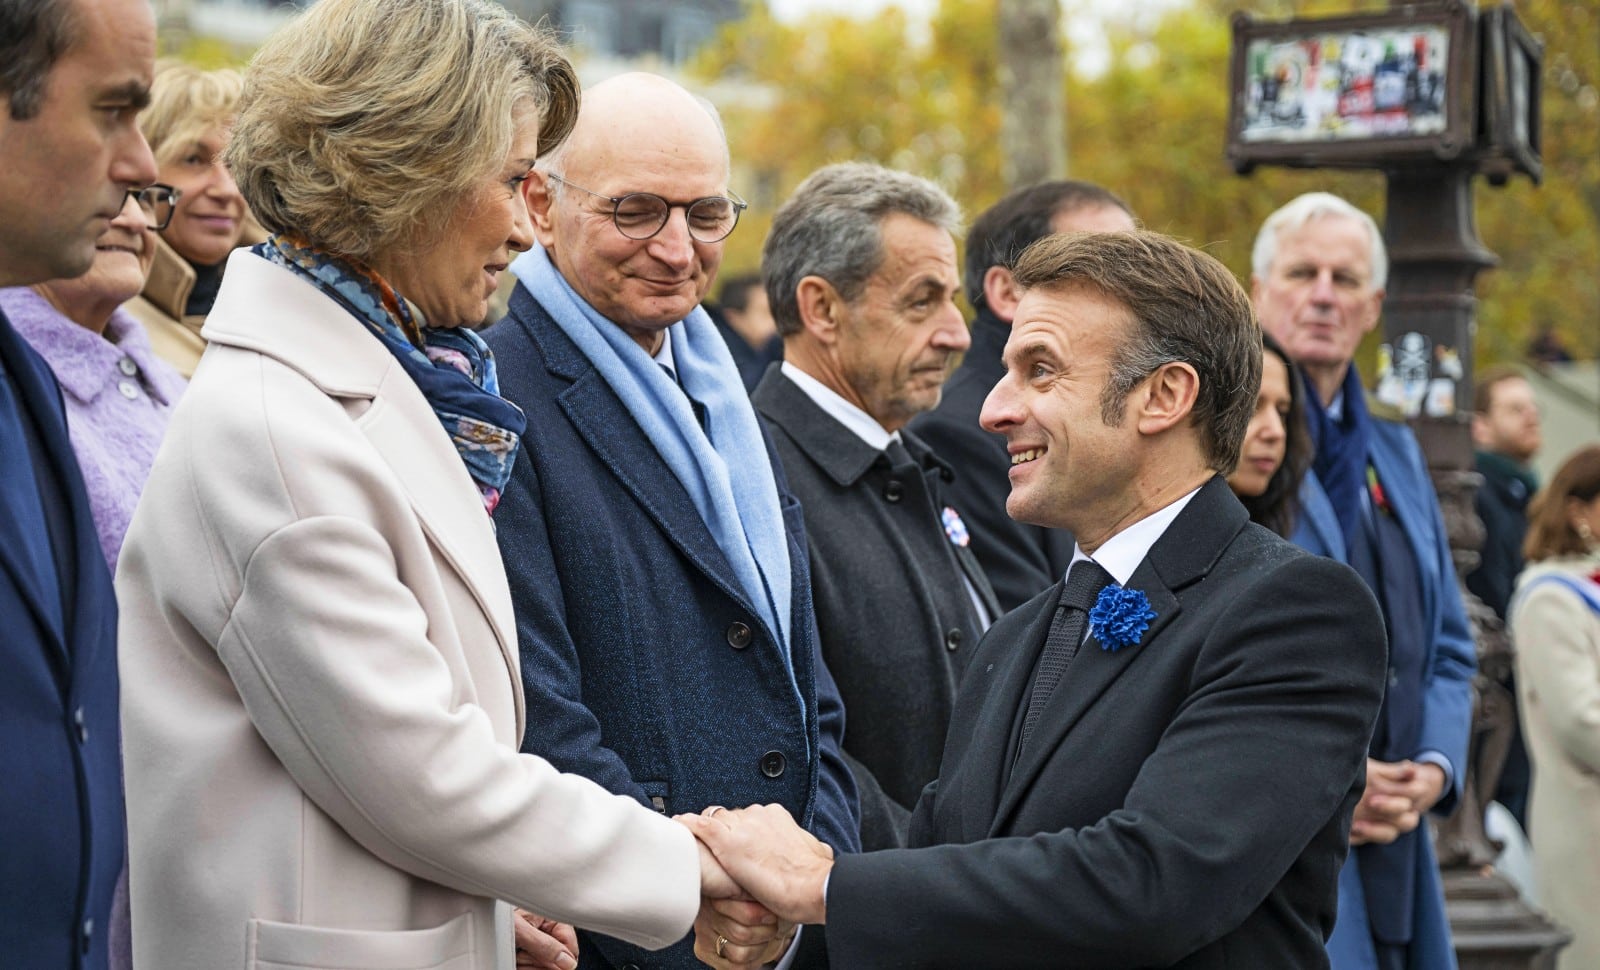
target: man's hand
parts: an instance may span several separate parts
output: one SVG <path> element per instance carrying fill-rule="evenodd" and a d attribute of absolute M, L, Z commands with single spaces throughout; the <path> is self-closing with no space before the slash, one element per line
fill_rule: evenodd
<path fill-rule="evenodd" d="M 711 851 L 728 875 L 751 897 L 780 918 L 793 923 L 825 923 L 826 909 L 823 888 L 833 865 L 833 851 L 801 828 L 781 805 L 772 804 L 733 811 L 725 810 L 679 818 Z"/>
<path fill-rule="evenodd" d="M 516 950 L 516 967 L 520 970 L 576 970 L 578 945 L 574 927 L 518 909 L 513 916 Z"/>
<path fill-rule="evenodd" d="M 1420 764 L 1410 761 L 1390 763 L 1368 758 L 1366 787 L 1352 821 L 1350 841 L 1352 845 L 1391 843 L 1401 835 L 1416 829 L 1422 817 L 1443 795 L 1446 775 L 1441 767 L 1433 763 Z"/>
<path fill-rule="evenodd" d="M 750 970 L 779 960 L 792 942 L 795 932 L 795 924 L 777 919 L 766 907 L 753 901 L 705 899 L 695 925 L 695 953 L 698 959 L 716 970 Z"/>

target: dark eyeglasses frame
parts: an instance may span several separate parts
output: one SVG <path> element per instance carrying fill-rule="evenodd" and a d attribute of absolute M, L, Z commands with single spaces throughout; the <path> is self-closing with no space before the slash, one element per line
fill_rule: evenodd
<path fill-rule="evenodd" d="M 750 205 L 730 191 L 727 196 L 710 196 L 686 202 L 675 203 L 653 193 L 638 192 L 617 196 L 607 196 L 577 184 L 556 173 L 550 172 L 547 177 L 564 185 L 612 203 L 612 224 L 624 237 L 640 241 L 647 240 L 659 234 L 669 221 L 673 209 L 682 208 L 685 212 L 685 221 L 691 238 L 705 244 L 720 242 L 731 234 L 737 226 L 742 213 Z M 655 199 L 666 206 L 666 215 L 655 229 L 645 236 L 635 236 L 622 228 L 618 215 L 622 203 L 633 198 Z M 688 217 L 689 210 L 704 202 L 725 202 L 733 206 L 733 219 L 726 232 L 714 238 L 705 238 L 697 234 L 692 221 Z"/>
<path fill-rule="evenodd" d="M 154 191 L 158 196 L 150 207 L 152 211 L 159 211 L 159 204 L 168 204 L 165 218 L 155 225 L 147 217 L 146 226 L 152 231 L 163 231 L 170 223 L 179 200 L 183 194 L 181 189 L 162 183 L 155 183 L 138 189 L 127 189 L 127 197 L 132 198 L 143 207 L 142 197 Z M 166 195 L 165 199 L 160 199 L 159 195 Z"/>

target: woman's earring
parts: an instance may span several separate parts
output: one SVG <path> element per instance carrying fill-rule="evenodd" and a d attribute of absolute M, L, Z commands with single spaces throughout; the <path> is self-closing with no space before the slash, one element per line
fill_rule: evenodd
<path fill-rule="evenodd" d="M 1586 544 L 1594 545 L 1594 535 L 1592 529 L 1587 520 L 1583 519 L 1579 519 L 1575 525 L 1576 530 L 1580 537 Z"/>

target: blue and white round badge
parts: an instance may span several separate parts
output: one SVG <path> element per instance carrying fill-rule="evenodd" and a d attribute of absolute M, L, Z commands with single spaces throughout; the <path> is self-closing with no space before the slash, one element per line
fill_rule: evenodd
<path fill-rule="evenodd" d="M 970 535 L 963 521 L 958 513 L 953 507 L 944 506 L 941 516 L 945 533 L 951 542 L 958 547 L 967 547 L 970 542 Z"/>

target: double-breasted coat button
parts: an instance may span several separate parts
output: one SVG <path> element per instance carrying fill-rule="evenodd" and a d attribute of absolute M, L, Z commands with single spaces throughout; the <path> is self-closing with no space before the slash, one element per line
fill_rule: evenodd
<path fill-rule="evenodd" d="M 883 491 L 883 495 L 886 500 L 892 503 L 896 503 L 902 500 L 903 494 L 903 485 L 898 479 L 892 479 L 886 483 Z"/>
<path fill-rule="evenodd" d="M 741 621 L 736 621 L 727 629 L 726 638 L 729 645 L 736 649 L 742 650 L 749 646 L 753 640 L 753 631 L 749 625 Z"/>
<path fill-rule="evenodd" d="M 621 966 L 620 970 L 640 970 L 639 965 L 632 963 L 626 963 Z"/>
<path fill-rule="evenodd" d="M 140 395 L 137 386 L 129 381 L 121 381 L 118 385 L 119 392 L 128 400 L 134 400 Z"/>
<path fill-rule="evenodd" d="M 945 645 L 947 650 L 951 652 L 957 651 L 961 644 L 963 639 L 963 634 L 960 628 L 952 628 L 947 633 L 945 637 Z"/>
<path fill-rule="evenodd" d="M 93 935 L 94 923 L 92 918 L 84 921 L 80 935 L 80 948 L 83 953 L 89 952 Z"/>
<path fill-rule="evenodd" d="M 83 709 L 80 705 L 74 712 L 74 722 L 77 728 L 78 736 L 80 743 L 86 743 L 88 739 L 88 734 L 85 714 Z"/>
<path fill-rule="evenodd" d="M 760 761 L 760 769 L 766 777 L 776 779 L 784 773 L 786 766 L 786 759 L 781 752 L 774 750 L 763 755 Z"/>
<path fill-rule="evenodd" d="M 138 365 L 130 358 L 125 356 L 119 359 L 118 364 L 118 368 L 123 374 L 131 377 L 138 373 Z"/>

